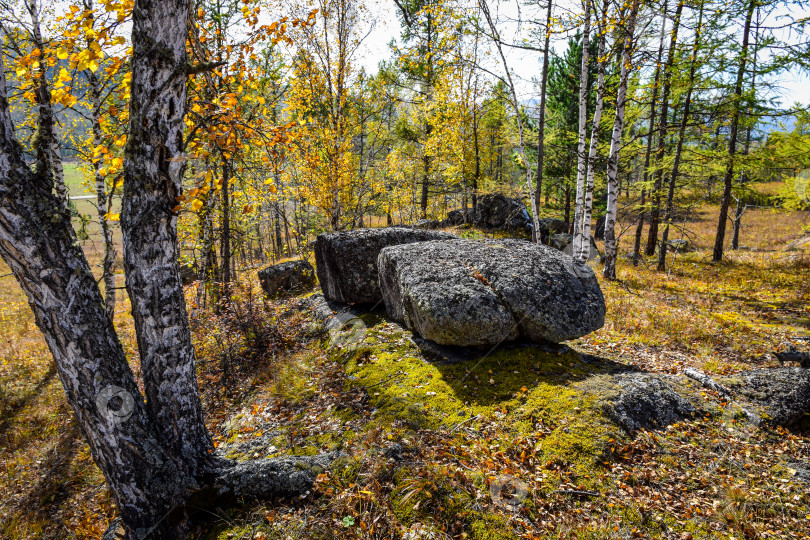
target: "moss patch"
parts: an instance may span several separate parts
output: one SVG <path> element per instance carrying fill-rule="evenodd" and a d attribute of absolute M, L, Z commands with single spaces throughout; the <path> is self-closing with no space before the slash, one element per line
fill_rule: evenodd
<path fill-rule="evenodd" d="M 340 339 L 331 339 L 330 356 L 344 363 L 351 385 L 367 388 L 376 423 L 389 425 L 394 420 L 404 421 L 411 429 L 453 428 L 462 423 L 474 427 L 477 420 L 470 417 L 495 418 L 516 433 L 530 434 L 540 425 L 551 432 L 540 444 L 543 460 L 564 463 L 583 475 L 592 472 L 603 458 L 609 439 L 621 437 L 621 433 L 603 414 L 598 397 L 603 392 L 610 392 L 609 385 L 600 384 L 600 375 L 608 371 L 608 366 L 586 361 L 573 350 L 563 347 L 558 354 L 536 346 L 505 346 L 489 354 L 484 351 L 474 359 L 461 362 L 452 362 L 420 349 L 413 341 L 409 332 L 378 314 L 367 314 L 359 317 L 364 329 L 358 334 L 358 324 L 353 324 L 353 339 L 351 347 L 345 347 Z"/>

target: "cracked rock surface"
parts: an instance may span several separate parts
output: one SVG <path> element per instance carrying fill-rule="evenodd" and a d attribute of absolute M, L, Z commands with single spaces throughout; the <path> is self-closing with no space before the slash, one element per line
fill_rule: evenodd
<path fill-rule="evenodd" d="M 385 227 L 387 228 L 361 229 L 320 234 L 316 239 L 315 244 L 316 271 L 324 296 L 329 300 L 345 303 L 375 303 L 383 300 L 378 281 L 377 258 L 383 247 L 432 240 L 456 239 L 455 235 L 438 231 L 433 231 L 400 227 Z"/>
<path fill-rule="evenodd" d="M 667 377 L 648 373 L 625 373 L 614 376 L 613 381 L 618 387 L 618 394 L 604 406 L 608 416 L 629 433 L 644 429 L 660 429 L 679 421 L 691 418 L 700 412 L 693 403 L 675 390 Z"/>
<path fill-rule="evenodd" d="M 793 426 L 810 413 L 810 370 L 797 367 L 782 367 L 756 369 L 743 372 L 724 381 L 736 393 L 740 395 L 747 401 L 755 405 L 766 417 L 769 422 L 787 427 Z"/>
<path fill-rule="evenodd" d="M 487 346 L 521 338 L 537 342 L 549 341 L 557 343 L 582 336 L 603 327 L 605 312 L 605 302 L 597 280 L 590 268 L 550 247 L 517 240 L 480 241 L 456 239 L 386 247 L 380 253 L 378 263 L 382 294 L 389 316 L 425 338 L 442 345 Z"/>

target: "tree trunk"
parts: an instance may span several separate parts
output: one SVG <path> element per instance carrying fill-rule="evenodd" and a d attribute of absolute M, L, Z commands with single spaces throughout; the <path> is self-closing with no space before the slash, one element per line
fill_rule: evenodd
<path fill-rule="evenodd" d="M 14 136 L 7 98 L 4 71 L 0 68 L 0 142 L 3 158 L 0 164 L 0 253 L 27 295 L 38 326 L 43 333 L 53 356 L 69 403 L 96 462 L 103 473 L 122 516 L 133 530 L 147 530 L 162 519 L 194 484 L 182 459 L 174 459 L 164 451 L 160 434 L 156 432 L 110 319 L 104 310 L 102 297 L 70 223 L 70 216 L 59 197 L 52 194 L 52 182 L 46 173 L 32 172 L 25 163 L 21 149 Z"/>
<path fill-rule="evenodd" d="M 657 269 L 663 272 L 666 268 L 666 259 L 669 231 L 672 219 L 675 186 L 678 178 L 684 139 L 690 113 L 692 95 L 697 65 L 697 54 L 699 50 L 704 7 L 701 2 L 697 27 L 691 54 L 688 86 L 679 131 L 673 166 L 670 178 L 664 221 L 665 225 L 659 249 Z M 679 21 L 680 15 L 679 11 L 676 20 L 676 28 Z"/>
<path fill-rule="evenodd" d="M 548 0 L 543 55 L 543 65 L 541 75 L 541 92 L 538 119 L 537 176 L 534 194 L 534 207 L 539 209 L 540 205 L 541 194 L 543 179 L 544 156 L 545 113 L 549 59 L 550 31 L 553 1 Z M 533 231 L 534 242 L 539 242 L 540 240 L 537 236 L 537 227 Z M 516 115 L 520 116 L 520 111 L 516 111 Z"/>
<path fill-rule="evenodd" d="M 742 83 L 746 68 L 750 29 L 754 11 L 757 4 L 756 0 L 749 0 L 744 28 L 742 46 L 734 90 L 735 96 L 732 105 L 732 114 L 730 130 L 727 163 L 724 179 L 724 187 L 721 201 L 720 212 L 712 260 L 719 263 L 723 257 L 726 224 L 731 196 L 732 181 L 734 174 L 734 164 L 737 142 L 740 111 L 740 102 L 742 98 Z"/>
<path fill-rule="evenodd" d="M 186 32 L 177 30 L 186 28 L 189 7 L 186 0 L 166 0 L 159 2 L 138 2 L 133 12 L 132 81 L 129 132 L 124 165 L 125 176 L 122 209 L 122 226 L 127 289 L 130 297 L 141 361 L 149 415 L 172 454 L 182 457 L 189 471 L 195 475 L 209 464 L 213 445 L 205 426 L 197 385 L 195 363 L 178 264 L 176 207 L 182 191 L 184 114 L 186 105 Z"/>
<path fill-rule="evenodd" d="M 479 141 L 477 107 L 473 101 L 473 130 L 474 140 L 475 162 L 475 171 L 472 184 L 472 204 L 473 216 L 477 208 L 477 197 L 481 171 Z M 467 214 L 465 210 L 465 223 Z"/>
<path fill-rule="evenodd" d="M 232 254 L 231 242 L 230 203 L 230 169 L 228 165 L 228 161 L 224 159 L 222 165 L 222 179 L 221 194 L 222 200 L 220 254 L 222 272 L 221 279 L 222 294 L 226 302 L 230 299 L 230 284 L 232 280 L 231 262 Z"/>
<path fill-rule="evenodd" d="M 616 107 L 607 171 L 607 182 L 608 186 L 606 219 L 605 224 L 605 265 L 603 273 L 604 277 L 611 280 L 617 278 L 615 269 L 617 254 L 617 246 L 615 232 L 617 209 L 618 164 L 624 123 L 627 94 L 628 79 L 631 66 L 635 28 L 640 0 L 633 0 L 629 15 L 627 20 L 621 59 L 620 78 L 617 93 Z"/>
<path fill-rule="evenodd" d="M 94 173 L 97 201 L 97 212 L 100 230 L 104 246 L 102 280 L 105 286 L 105 308 L 110 319 L 114 320 L 116 298 L 115 269 L 115 262 L 116 254 L 110 222 L 106 216 L 112 211 L 112 193 L 107 194 L 106 182 L 105 177 L 100 174 L 101 162 L 93 155 L 92 165 Z M 103 134 L 101 124 L 102 105 L 101 100 L 102 91 L 99 79 L 92 70 L 86 70 L 85 74 L 90 88 L 93 143 L 96 149 L 103 144 Z M 92 1 L 85 1 L 85 8 L 92 11 L 93 7 Z"/>
<path fill-rule="evenodd" d="M 38 120 L 34 143 L 36 158 L 36 168 L 38 175 L 48 178 L 60 201 L 63 206 L 68 207 L 68 197 L 65 183 L 56 119 L 51 102 L 51 95 L 48 82 L 47 63 L 44 54 L 46 47 L 41 34 L 39 18 L 39 10 L 36 0 L 26 0 L 26 5 L 31 19 L 33 44 L 40 51 L 38 77 L 37 86 L 34 93 L 38 111 Z"/>
<path fill-rule="evenodd" d="M 586 138 L 587 107 L 588 87 L 590 35 L 590 0 L 584 0 L 584 24 L 582 45 L 583 49 L 580 76 L 579 101 L 579 115 L 577 155 L 577 172 L 575 206 L 573 229 L 573 253 L 577 254 L 582 251 L 582 245 L 587 244 L 590 248 L 590 241 L 583 236 L 583 227 L 582 220 L 584 201 L 585 182 L 587 173 L 587 157 L 585 152 Z"/>
<path fill-rule="evenodd" d="M 741 221 L 747 207 L 743 202 L 742 198 L 738 198 L 735 213 L 735 217 L 733 223 L 732 249 L 735 250 L 739 249 L 739 238 L 741 227 Z M 757 10 L 757 18 L 756 29 L 754 33 L 754 48 L 752 58 L 751 83 L 751 95 L 755 96 L 757 68 L 757 58 L 759 42 L 759 13 Z M 743 154 L 747 156 L 750 150 L 751 136 L 751 125 L 746 127 L 746 137 Z M 741 175 L 740 183 L 744 185 L 747 181 L 747 174 L 744 170 Z"/>
<path fill-rule="evenodd" d="M 599 43 L 598 48 L 598 56 L 599 60 L 598 67 L 596 104 L 593 119 L 590 145 L 588 155 L 587 175 L 584 189 L 582 219 L 582 230 L 583 240 L 580 245 L 580 251 L 574 255 L 580 260 L 587 261 L 590 255 L 591 249 L 590 243 L 596 154 L 598 145 L 598 141 L 601 130 L 601 121 L 604 104 L 605 82 L 605 27 L 607 23 L 608 0 L 603 0 L 602 15 L 598 24 Z"/>
<path fill-rule="evenodd" d="M 640 246 L 646 211 L 645 205 L 646 189 L 648 179 L 652 145 L 654 137 L 657 108 L 657 102 L 663 52 L 665 40 L 666 28 L 666 4 L 665 2 L 662 16 L 661 29 L 659 39 L 659 47 L 657 55 L 656 64 L 650 108 L 649 130 L 648 130 L 644 164 L 643 181 L 640 204 L 641 208 L 635 233 L 633 257 L 633 264 L 637 266 L 640 258 Z"/>
<path fill-rule="evenodd" d="M 540 242 L 538 208 L 537 199 L 531 195 L 535 193 L 532 183 L 532 172 L 527 159 L 526 149 L 520 105 L 504 53 L 500 42 L 500 38 L 485 0 L 480 0 L 479 5 L 486 18 L 489 27 L 494 37 L 495 44 L 501 58 L 510 91 L 512 104 L 514 109 L 518 127 L 520 157 L 525 165 L 527 194 L 529 196 L 532 213 L 533 237 L 534 242 Z M 550 25 L 552 0 L 549 1 L 547 21 Z"/>
<path fill-rule="evenodd" d="M 663 73 L 663 84 L 661 102 L 661 112 L 659 122 L 659 131 L 656 155 L 656 168 L 654 174 L 654 182 L 651 197 L 652 207 L 650 217 L 650 224 L 646 249 L 646 255 L 650 256 L 654 254 L 657 242 L 660 217 L 661 197 L 661 190 L 663 186 L 663 163 L 666 145 L 668 124 L 668 110 L 673 66 L 681 13 L 683 9 L 684 2 L 678 2 L 671 37 L 667 58 Z"/>

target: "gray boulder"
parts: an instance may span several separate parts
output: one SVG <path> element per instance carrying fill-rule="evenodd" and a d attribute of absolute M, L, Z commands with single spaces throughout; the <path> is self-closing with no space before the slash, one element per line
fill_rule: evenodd
<path fill-rule="evenodd" d="M 456 209 L 449 212 L 448 211 L 447 218 L 442 222 L 448 225 L 461 225 L 465 223 L 474 223 L 474 216 L 471 208 L 466 208 L 464 209 Z"/>
<path fill-rule="evenodd" d="M 380 252 L 378 263 L 382 293 L 389 316 L 426 338 L 441 345 L 487 346 L 522 337 L 529 340 L 559 342 L 585 335 L 601 327 L 604 323 L 605 303 L 597 280 L 589 267 L 549 247 L 517 240 L 480 241 L 459 239 L 387 247 Z"/>
<path fill-rule="evenodd" d="M 436 229 L 441 227 L 444 225 L 442 221 L 435 220 L 422 219 L 414 223 L 413 227 L 420 229 Z"/>
<path fill-rule="evenodd" d="M 549 240 L 549 245 L 552 247 L 561 251 L 565 250 L 573 241 L 573 235 L 566 233 L 558 233 L 552 235 Z"/>
<path fill-rule="evenodd" d="M 564 221 L 553 218 L 545 218 L 539 220 L 538 225 L 540 238 L 542 243 L 548 245 L 551 237 L 555 234 L 567 232 L 568 228 Z"/>
<path fill-rule="evenodd" d="M 197 265 L 193 262 L 186 262 L 180 264 L 179 269 L 181 282 L 184 287 L 191 284 L 198 280 L 198 276 L 199 272 Z"/>
<path fill-rule="evenodd" d="M 450 233 L 400 227 L 373 228 L 319 234 L 316 239 L 315 246 L 316 271 L 324 296 L 329 300 L 345 303 L 375 303 L 383 300 L 378 281 L 377 260 L 380 251 L 383 247 L 432 240 L 445 240 L 458 238 Z"/>
<path fill-rule="evenodd" d="M 700 412 L 690 401 L 677 392 L 665 377 L 647 373 L 627 373 L 614 376 L 614 381 L 618 387 L 618 393 L 614 399 L 608 401 L 605 407 L 608 416 L 629 433 L 644 429 L 660 429 L 679 421 L 692 418 Z"/>
<path fill-rule="evenodd" d="M 787 427 L 797 424 L 806 415 L 810 414 L 810 371 L 799 367 L 781 367 L 750 370 L 739 374 L 729 379 L 727 383 L 735 392 L 740 394 L 753 404 L 757 406 L 770 422 Z"/>
<path fill-rule="evenodd" d="M 266 295 L 272 298 L 280 295 L 304 291 L 312 288 L 315 284 L 315 271 L 310 263 L 305 260 L 297 260 L 282 263 L 270 266 L 258 272 L 259 279 L 262 287 Z"/>
<path fill-rule="evenodd" d="M 604 214 L 598 217 L 594 229 L 594 235 L 595 239 L 600 240 L 604 240 L 605 233 L 606 217 Z"/>
<path fill-rule="evenodd" d="M 520 200 L 511 198 L 501 194 L 486 194 L 478 196 L 474 217 L 474 223 L 481 227 L 491 229 L 501 229 L 511 231 L 522 230 L 531 231 L 531 219 L 524 204 Z"/>

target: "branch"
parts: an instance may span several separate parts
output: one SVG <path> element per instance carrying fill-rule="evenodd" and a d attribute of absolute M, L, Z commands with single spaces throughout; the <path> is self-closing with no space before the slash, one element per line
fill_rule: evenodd
<path fill-rule="evenodd" d="M 219 61 L 215 62 L 205 62 L 193 65 L 191 64 L 187 64 L 183 67 L 183 71 L 188 75 L 192 75 L 197 74 L 204 72 L 209 71 L 221 66 L 226 65 L 227 62 L 223 61 Z"/>

